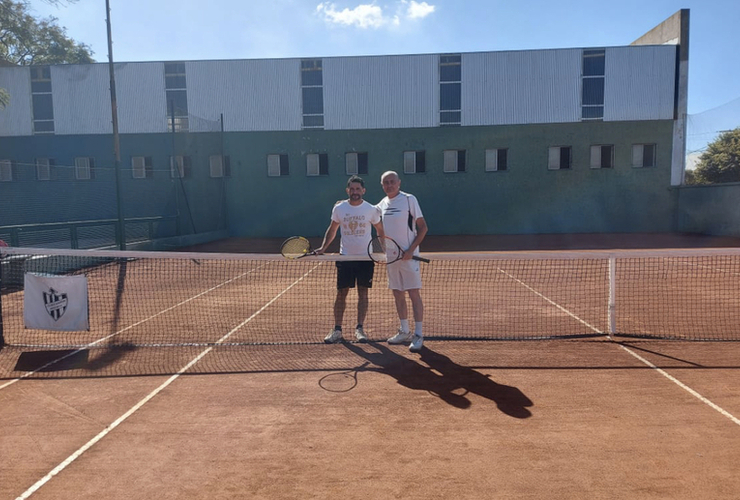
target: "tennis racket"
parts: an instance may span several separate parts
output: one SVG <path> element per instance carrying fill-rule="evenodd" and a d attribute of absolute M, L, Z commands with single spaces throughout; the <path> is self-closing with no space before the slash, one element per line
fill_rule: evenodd
<path fill-rule="evenodd" d="M 368 254 L 373 261 L 379 263 L 391 264 L 403 258 L 404 252 L 398 244 L 392 239 L 388 237 L 384 238 L 374 237 L 368 245 Z M 430 263 L 429 259 L 413 255 L 412 259 L 422 262 Z"/>
<path fill-rule="evenodd" d="M 312 255 L 316 255 L 316 252 L 312 248 L 310 243 L 305 237 L 295 236 L 285 240 L 281 246 L 281 253 L 285 258 L 292 259 L 298 259 Z"/>

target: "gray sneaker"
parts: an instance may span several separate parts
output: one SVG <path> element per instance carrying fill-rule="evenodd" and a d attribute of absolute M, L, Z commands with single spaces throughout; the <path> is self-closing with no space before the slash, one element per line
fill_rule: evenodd
<path fill-rule="evenodd" d="M 387 340 L 388 344 L 402 344 L 411 342 L 412 336 L 412 332 L 404 332 L 400 327 L 396 333 L 397 334 Z"/>
<path fill-rule="evenodd" d="M 335 329 L 327 335 L 324 339 L 325 344 L 326 343 L 335 343 L 339 342 L 343 340 L 342 333 L 342 331 L 338 329 Z"/>
<path fill-rule="evenodd" d="M 365 343 L 369 340 L 362 327 L 357 327 L 355 331 L 355 336 L 358 342 Z"/>
<path fill-rule="evenodd" d="M 414 353 L 418 353 L 421 351 L 423 344 L 423 336 L 418 335 L 414 334 L 409 348 L 410 352 Z"/>

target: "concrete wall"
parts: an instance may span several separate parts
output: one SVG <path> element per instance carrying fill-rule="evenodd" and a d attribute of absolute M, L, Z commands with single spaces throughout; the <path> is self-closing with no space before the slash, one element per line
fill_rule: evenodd
<path fill-rule="evenodd" d="M 121 141 L 123 206 L 125 217 L 181 214 L 182 233 L 192 233 L 190 213 L 197 232 L 218 229 L 228 216 L 230 234 L 241 237 L 274 237 L 298 234 L 317 237 L 325 231 L 334 202 L 346 197 L 345 153 L 368 152 L 367 199 L 375 203 L 384 196 L 379 183 L 380 174 L 391 169 L 401 173 L 402 188 L 418 196 L 433 234 L 512 234 L 608 232 L 669 232 L 675 229 L 675 190 L 669 189 L 672 121 L 635 122 L 602 122 L 537 125 L 426 128 L 398 130 L 224 133 L 178 134 L 157 134 L 123 135 Z M 111 136 L 38 136 L 20 138 L 0 138 L 0 149 L 28 165 L 22 181 L 0 183 L 0 196 L 6 209 L 0 216 L 0 225 L 27 223 L 32 210 L 46 222 L 116 217 Z M 95 156 L 98 174 L 93 181 L 35 181 L 33 166 L 35 157 L 54 157 L 58 165 L 73 165 L 76 156 Z M 637 169 L 631 166 L 632 144 L 656 143 L 657 166 Z M 615 148 L 615 168 L 590 169 L 590 145 L 613 144 Z M 570 170 L 548 170 L 548 147 L 572 146 L 573 163 Z M 172 151 L 192 157 L 192 174 L 181 182 L 170 178 L 169 157 Z M 426 173 L 403 174 L 403 152 L 412 150 L 426 151 Z M 485 172 L 485 149 L 508 148 L 508 170 Z M 208 158 L 222 151 L 231 159 L 231 178 L 210 178 Z M 443 167 L 444 150 L 466 150 L 466 171 L 446 174 Z M 154 169 L 153 179 L 132 179 L 131 156 L 152 156 Z M 307 153 L 327 153 L 329 160 L 329 175 L 306 176 Z M 267 176 L 267 154 L 288 154 L 291 174 L 278 177 Z M 229 205 L 224 213 L 224 194 Z"/>
<path fill-rule="evenodd" d="M 678 228 L 680 232 L 698 233 L 710 235 L 740 237 L 740 183 L 730 183 L 721 185 L 699 186 L 684 186 L 678 189 Z"/>
<path fill-rule="evenodd" d="M 226 134 L 225 149 L 232 159 L 233 172 L 228 187 L 230 229 L 233 236 L 274 237 L 295 234 L 318 236 L 326 229 L 334 201 L 346 198 L 344 153 L 350 151 L 368 151 L 369 167 L 366 200 L 375 203 L 384 196 L 379 183 L 380 174 L 390 169 L 400 172 L 403 189 L 417 195 L 433 235 L 613 232 L 672 232 L 675 227 L 675 192 L 669 190 L 671 121 L 653 122 L 603 123 L 424 129 L 363 131 L 315 131 L 290 134 Z M 633 168 L 631 164 L 631 144 L 654 141 L 657 145 L 657 167 Z M 589 164 L 590 144 L 614 144 L 616 165 L 614 169 L 590 169 Z M 548 146 L 571 145 L 573 149 L 573 168 L 569 170 L 547 170 Z M 507 171 L 487 172 L 483 169 L 486 148 L 509 148 L 509 167 Z M 403 174 L 403 151 L 426 150 L 426 174 Z M 329 176 L 306 177 L 305 153 L 329 154 Z M 447 149 L 466 149 L 466 172 L 443 173 L 443 151 Z M 267 153 L 290 155 L 290 176 L 267 177 L 266 158 Z"/>

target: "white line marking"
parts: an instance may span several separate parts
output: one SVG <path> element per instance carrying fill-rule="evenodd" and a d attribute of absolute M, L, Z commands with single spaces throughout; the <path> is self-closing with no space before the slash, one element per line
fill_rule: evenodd
<path fill-rule="evenodd" d="M 663 370 L 659 368 L 652 363 L 626 347 L 620 344 L 616 344 L 633 356 L 671 381 L 705 404 L 709 406 L 738 425 L 740 425 L 740 419 L 739 419 L 700 394 Z"/>
<path fill-rule="evenodd" d="M 21 376 L 17 378 L 0 385 L 1 390 L 44 369 L 78 353 L 86 349 L 129 330 L 183 305 L 213 291 L 241 278 L 251 273 L 264 266 L 264 264 L 254 269 L 252 269 L 219 284 L 181 302 L 159 312 L 149 317 L 139 321 L 109 335 L 92 342 L 65 355 L 53 360 L 34 370 L 25 373 Z"/>
<path fill-rule="evenodd" d="M 728 418 L 735 424 L 740 425 L 740 419 L 739 419 L 713 402 L 680 381 L 630 349 L 614 341 L 611 335 L 607 335 L 608 340 L 618 346 L 634 357 L 690 394 L 722 415 Z M 597 333 L 604 333 L 599 330 L 553 301 L 525 283 L 499 268 L 499 270 L 529 290 L 567 314 L 593 330 Z"/>
<path fill-rule="evenodd" d="M 541 298 L 573 318 L 594 331 L 599 334 L 603 334 L 603 332 L 577 316 L 558 304 L 525 283 L 504 270 L 499 268 L 498 270 L 509 277 Z"/>
<path fill-rule="evenodd" d="M 209 347 L 202 352 L 134 406 L 57 466 L 23 493 L 15 500 L 24 500 L 28 498 L 98 442 L 173 382 L 182 374 L 198 362 L 205 356 L 212 351 L 214 347 Z M 283 295 L 316 269 L 321 264 L 319 263 L 310 270 L 273 298 L 257 311 L 222 337 L 217 343 L 222 343 L 238 330 L 252 320 Z"/>

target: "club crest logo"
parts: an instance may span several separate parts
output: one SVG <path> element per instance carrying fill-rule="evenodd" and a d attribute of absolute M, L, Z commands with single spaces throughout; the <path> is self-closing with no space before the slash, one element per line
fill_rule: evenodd
<path fill-rule="evenodd" d="M 56 321 L 60 319 L 64 314 L 67 308 L 68 302 L 68 297 L 66 293 L 59 292 L 52 288 L 50 288 L 48 292 L 43 292 L 44 303 L 47 313 Z"/>

